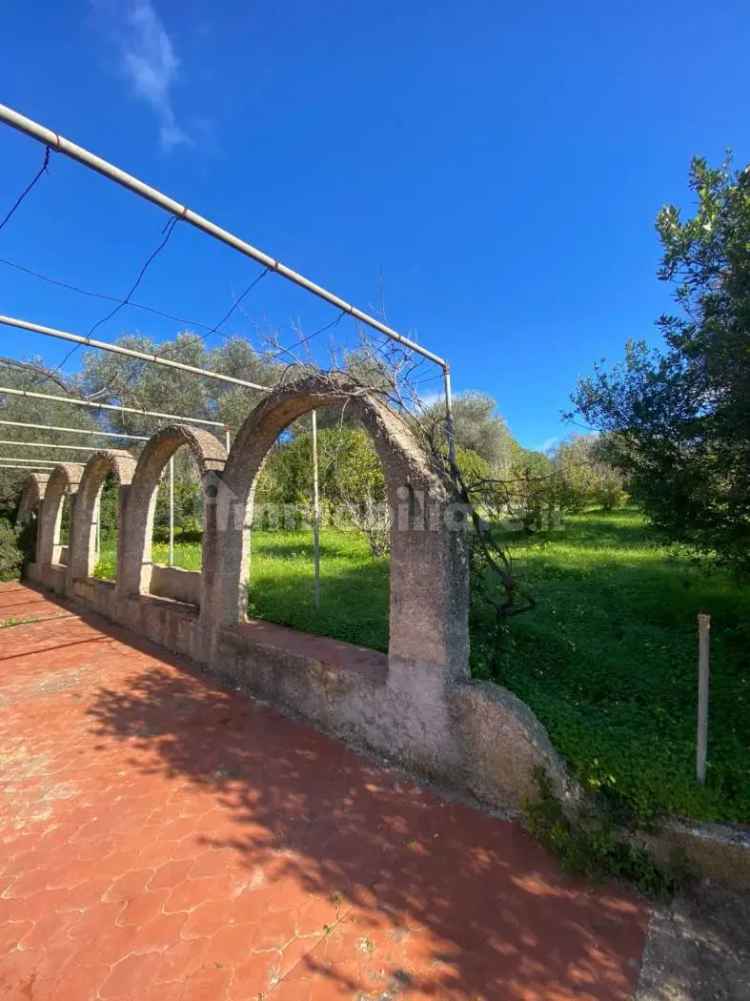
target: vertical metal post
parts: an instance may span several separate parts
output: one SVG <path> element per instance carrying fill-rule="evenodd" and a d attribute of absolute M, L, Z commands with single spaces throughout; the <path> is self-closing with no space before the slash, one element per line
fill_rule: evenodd
<path fill-rule="evenodd" d="M 228 455 L 231 448 L 231 433 L 229 428 L 225 428 L 225 447 Z"/>
<path fill-rule="evenodd" d="M 697 725 L 696 770 L 697 779 L 700 784 L 705 784 L 707 749 L 709 698 L 710 665 L 709 656 L 710 634 L 710 615 L 699 612 L 698 617 L 699 646 L 698 716 Z"/>
<path fill-rule="evenodd" d="M 174 565 L 174 455 L 169 459 L 169 542 L 168 563 L 169 567 Z"/>
<path fill-rule="evenodd" d="M 313 534 L 314 556 L 314 603 L 317 610 L 320 606 L 320 514 L 319 491 L 317 434 L 317 420 L 316 411 L 312 410 L 312 448 L 313 470 Z"/>
<path fill-rule="evenodd" d="M 448 453 L 449 459 L 452 465 L 456 463 L 455 438 L 455 432 L 452 399 L 451 378 L 449 366 L 446 364 L 443 369 L 446 404 L 446 430 L 448 446 Z"/>

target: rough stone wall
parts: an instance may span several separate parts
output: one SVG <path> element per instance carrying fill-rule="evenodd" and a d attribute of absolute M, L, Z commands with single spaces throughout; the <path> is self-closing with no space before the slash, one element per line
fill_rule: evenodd
<path fill-rule="evenodd" d="M 16 515 L 16 520 L 19 525 L 24 523 L 40 506 L 46 492 L 49 475 L 40 473 L 30 473 L 25 481 Z"/>
<path fill-rule="evenodd" d="M 309 719 L 327 731 L 381 753 L 414 770 L 457 786 L 494 805 L 517 807 L 531 790 L 533 768 L 541 763 L 564 791 L 565 771 L 540 724 L 526 706 L 497 686 L 470 682 L 468 668 L 468 565 L 466 539 L 453 489 L 434 472 L 406 423 L 382 402 L 340 376 L 315 376 L 275 390 L 249 415 L 235 439 L 229 456 L 213 434 L 180 424 L 164 428 L 148 441 L 136 465 L 126 452 L 97 452 L 86 466 L 60 466 L 51 474 L 43 501 L 36 562 L 29 570 L 30 577 L 174 651 L 187 655 L 244 690 Z M 369 431 L 384 469 L 388 499 L 392 510 L 389 650 L 387 656 L 245 619 L 254 489 L 267 454 L 282 430 L 311 409 L 345 406 Z M 151 565 L 151 536 L 159 476 L 173 452 L 187 444 L 198 461 L 204 493 L 203 570 L 198 574 Z M 93 580 L 93 527 L 102 484 L 109 471 L 119 479 L 118 573 L 115 584 Z M 66 489 L 74 504 L 69 566 L 59 566 L 59 518 Z"/>
<path fill-rule="evenodd" d="M 37 536 L 37 562 L 43 566 L 52 565 L 60 565 L 61 546 L 60 541 L 60 534 L 64 499 L 67 493 L 70 499 L 71 511 L 71 528 L 75 514 L 75 506 L 78 487 L 85 468 L 81 463 L 64 463 L 56 466 L 50 475 L 46 487 L 44 499 L 42 503 Z"/>
<path fill-rule="evenodd" d="M 86 465 L 78 487 L 72 525 L 69 565 L 71 576 L 71 582 L 77 579 L 90 577 L 93 573 L 96 561 L 95 542 L 97 517 L 105 479 L 111 473 L 118 480 L 118 525 L 122 527 L 127 507 L 129 488 L 136 469 L 136 462 L 130 454 L 123 450 L 103 450 L 92 455 Z M 125 532 L 118 531 L 118 570 L 125 558 Z"/>

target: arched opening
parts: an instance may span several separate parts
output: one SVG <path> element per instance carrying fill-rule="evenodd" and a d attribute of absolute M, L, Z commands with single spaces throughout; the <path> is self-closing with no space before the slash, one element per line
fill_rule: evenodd
<path fill-rule="evenodd" d="M 122 585 L 129 594 L 153 595 L 197 606 L 201 606 L 206 549 L 207 498 L 212 499 L 216 491 L 214 480 L 224 469 L 226 454 L 224 446 L 211 433 L 185 425 L 170 425 L 157 433 L 148 441 L 139 459 L 131 486 L 125 525 L 128 541 L 121 578 Z M 184 447 L 189 450 L 200 486 L 200 502 L 190 504 L 193 536 L 202 538 L 199 549 L 192 543 L 191 557 L 195 567 L 170 566 L 168 562 L 168 542 L 164 539 L 157 516 L 164 509 L 160 504 L 160 484 L 172 458 Z"/>
<path fill-rule="evenodd" d="M 63 496 L 63 500 L 61 508 L 59 526 L 59 534 L 53 558 L 53 562 L 66 566 L 69 564 L 71 534 L 72 504 L 70 489 L 68 487 Z"/>
<path fill-rule="evenodd" d="M 49 475 L 40 473 L 32 473 L 25 479 L 16 515 L 16 524 L 19 530 L 19 544 L 24 554 L 24 564 L 35 563 L 37 556 L 37 545 L 41 507 L 46 491 Z"/>
<path fill-rule="evenodd" d="M 388 651 L 390 524 L 383 467 L 367 429 L 349 413 L 346 405 L 316 409 L 316 431 L 308 413 L 281 432 L 267 455 L 256 482 L 251 530 L 251 565 L 248 582 L 248 616 L 384 652 Z M 314 486 L 314 450 L 317 454 L 318 506 L 318 534 L 315 529 Z M 316 562 L 316 533 L 319 557 Z"/>
<path fill-rule="evenodd" d="M 182 570 L 200 572 L 202 567 L 203 506 L 203 493 L 199 463 L 191 448 L 183 444 L 173 454 L 163 468 L 157 491 L 152 531 L 152 561 L 155 566 L 172 567 Z"/>
<path fill-rule="evenodd" d="M 218 562 L 211 589 L 211 620 L 219 629 L 247 622 L 247 591 L 253 588 L 250 566 L 251 538 L 259 476 L 281 432 L 313 410 L 343 406 L 368 431 L 383 470 L 385 499 L 391 513 L 390 537 L 388 660 L 439 666 L 453 676 L 466 676 L 468 644 L 468 574 L 465 537 L 461 530 L 453 530 L 446 513 L 455 500 L 448 485 L 432 470 L 405 421 L 380 400 L 339 374 L 314 376 L 276 390 L 255 408 L 237 434 L 222 478 L 216 513 Z"/>
<path fill-rule="evenodd" d="M 108 473 L 104 479 L 97 500 L 93 519 L 95 539 L 94 544 L 95 564 L 92 576 L 102 580 L 115 581 L 117 576 L 118 562 L 119 518 L 119 481 L 113 473 Z"/>
<path fill-rule="evenodd" d="M 74 580 L 95 577 L 113 582 L 118 576 L 123 546 L 122 514 L 128 490 L 136 468 L 136 462 L 129 453 L 123 450 L 102 450 L 91 457 L 85 468 L 77 494 L 73 536 L 74 540 L 71 557 L 71 567 Z"/>
<path fill-rule="evenodd" d="M 69 546 L 75 498 L 84 467 L 75 463 L 65 463 L 55 467 L 47 483 L 39 524 L 38 562 L 43 565 L 66 567 L 69 556 Z"/>

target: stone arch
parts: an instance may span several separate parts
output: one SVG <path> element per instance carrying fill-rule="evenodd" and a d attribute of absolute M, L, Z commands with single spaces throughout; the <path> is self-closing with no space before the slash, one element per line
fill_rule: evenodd
<path fill-rule="evenodd" d="M 38 529 L 37 562 L 42 565 L 58 564 L 60 560 L 60 530 L 62 517 L 63 503 L 66 493 L 71 497 L 71 524 L 75 514 L 75 499 L 84 468 L 83 464 L 75 463 L 61 463 L 56 466 L 49 476 L 42 506 Z"/>
<path fill-rule="evenodd" d="M 127 536 L 126 548 L 119 569 L 118 583 L 126 594 L 148 594 L 150 589 L 152 564 L 152 533 L 158 486 L 162 471 L 173 454 L 183 445 L 189 447 L 198 464 L 205 501 L 210 501 L 214 490 L 213 478 L 221 475 L 226 462 L 226 449 L 212 433 L 188 425 L 174 424 L 165 427 L 150 438 L 140 455 L 130 487 L 127 513 L 124 523 L 124 532 Z M 215 532 L 211 531 L 212 504 L 207 502 L 204 507 L 203 566 L 201 590 L 214 562 Z"/>
<path fill-rule="evenodd" d="M 255 487 L 267 455 L 278 436 L 292 422 L 315 408 L 345 405 L 370 434 L 384 470 L 388 500 L 392 513 L 391 544 L 389 666 L 399 663 L 440 668 L 446 677 L 460 678 L 468 675 L 468 567 L 465 532 L 449 527 L 448 508 L 458 502 L 451 488 L 430 466 L 426 456 L 405 421 L 376 396 L 368 393 L 339 373 L 312 376 L 275 390 L 252 411 L 235 438 L 223 475 L 216 510 L 221 565 L 210 594 L 211 608 L 210 621 L 218 629 L 245 621 L 249 552 L 249 539 Z"/>
<path fill-rule="evenodd" d="M 95 544 L 97 511 L 103 486 L 107 475 L 112 474 L 117 478 L 119 485 L 118 510 L 118 549 L 117 562 L 119 575 L 125 538 L 124 534 L 125 514 L 128 491 L 136 469 L 136 461 L 126 450 L 110 450 L 104 449 L 93 454 L 86 464 L 79 484 L 72 527 L 70 564 L 73 580 L 92 577 L 96 561 Z"/>
<path fill-rule="evenodd" d="M 31 517 L 34 512 L 38 510 L 44 498 L 50 474 L 36 473 L 30 473 L 24 482 L 16 516 L 16 523 L 20 526 Z"/>

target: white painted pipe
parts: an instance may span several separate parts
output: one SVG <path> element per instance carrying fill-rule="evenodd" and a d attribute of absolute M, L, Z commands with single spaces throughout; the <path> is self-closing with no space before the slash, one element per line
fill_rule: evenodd
<path fill-rule="evenodd" d="M 42 471 L 47 471 L 51 472 L 55 467 L 52 465 L 42 465 L 38 464 L 28 465 L 24 465 L 0 463 L 0 469 L 7 469 L 22 470 L 27 472 Z"/>
<path fill-rule="evenodd" d="M 174 565 L 174 455 L 169 458 L 169 540 L 168 563 L 170 567 Z"/>
<path fill-rule="evenodd" d="M 699 783 L 704 785 L 706 776 L 709 700 L 710 664 L 709 657 L 711 616 L 704 613 L 698 613 L 699 649 L 698 696 L 696 759 L 696 775 Z"/>
<path fill-rule="evenodd" d="M 447 364 L 445 360 L 363 311 L 355 307 L 272 257 L 142 181 L 44 126 L 0 103 L 0 120 L 51 148 L 92 169 L 227 245 L 322 299 L 363 323 L 443 367 Z"/>
<path fill-rule="evenodd" d="M 451 377 L 450 368 L 446 365 L 443 370 L 444 380 L 444 387 L 446 402 L 446 432 L 450 462 L 455 465 L 456 461 L 455 440 L 455 432 L 453 411 L 452 398 Z"/>
<path fill-rule="evenodd" d="M 61 460 L 53 458 L 48 460 L 44 457 L 38 459 L 34 459 L 22 457 L 0 457 L 0 462 L 8 462 L 24 464 L 31 464 L 35 466 L 48 464 L 51 465 L 55 465 Z"/>
<path fill-rule="evenodd" d="M 102 447 L 75 445 L 65 445 L 50 443 L 29 442 L 25 441 L 4 440 L 0 440 L 0 445 L 4 445 L 19 446 L 37 448 L 49 448 L 67 450 L 78 450 L 95 452 L 102 451 Z"/>
<path fill-rule="evenodd" d="M 15 421 L 4 420 L 0 419 L 0 425 L 55 431 L 102 436 L 121 439 L 128 439 L 144 441 L 149 441 L 148 436 L 134 435 L 119 433 L 108 432 L 101 430 L 83 429 Z"/>
<path fill-rule="evenodd" d="M 74 405 L 121 413 L 129 413 L 166 420 L 217 427 L 226 427 L 222 422 L 168 413 L 103 403 L 20 389 L 7 387 L 0 387 L 0 394 L 7 394 L 37 399 L 66 403 Z"/>
<path fill-rule="evenodd" d="M 14 317 L 0 315 L 0 324 L 67 341 L 152 363 L 165 367 L 182 371 L 227 383 L 266 392 L 270 391 L 269 387 L 233 377 L 216 373 L 169 359 L 163 358 L 157 355 L 126 348 L 93 338 L 46 326 Z"/>
<path fill-rule="evenodd" d="M 319 491 L 318 458 L 317 427 L 317 418 L 316 411 L 312 409 L 312 448 L 313 470 L 313 533 L 314 555 L 314 603 L 317 610 L 320 605 L 320 514 Z"/>

